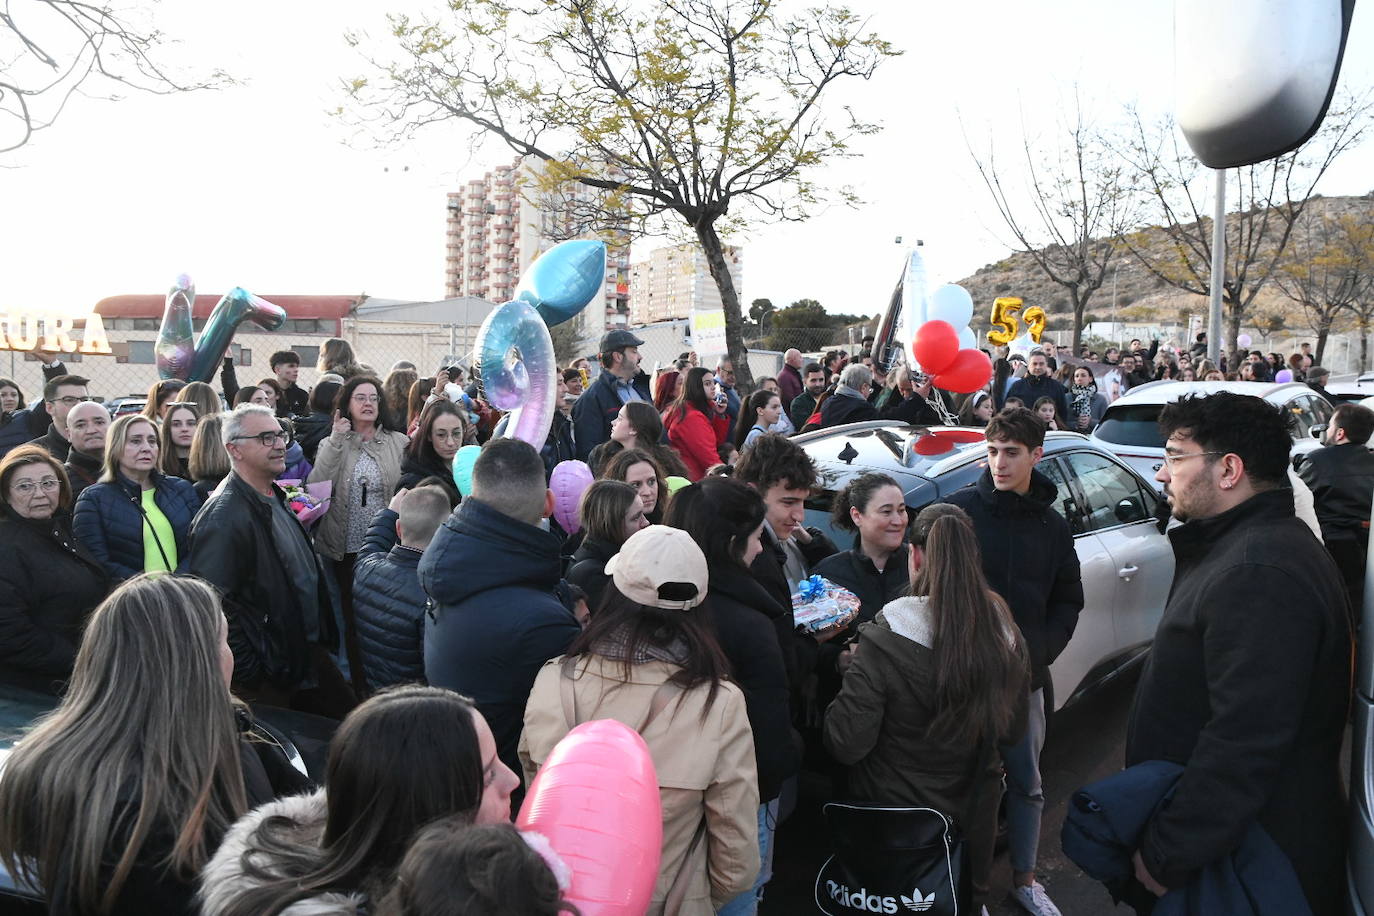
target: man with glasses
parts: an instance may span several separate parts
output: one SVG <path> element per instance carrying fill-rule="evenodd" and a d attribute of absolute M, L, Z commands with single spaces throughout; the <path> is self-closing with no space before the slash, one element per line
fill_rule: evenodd
<path fill-rule="evenodd" d="M 259 702 L 340 718 L 355 704 L 354 695 L 326 650 L 337 646 L 338 635 L 327 576 L 306 535 L 275 482 L 285 469 L 285 456 L 290 438 L 270 409 L 256 405 L 241 405 L 224 420 L 223 435 L 232 473 L 196 516 L 190 533 L 190 572 L 213 584 L 222 594 L 234 659 L 233 687 L 236 695 L 250 702 Z"/>
<path fill-rule="evenodd" d="M 50 380 L 45 384 L 43 392 L 44 403 L 51 418 L 51 423 L 47 433 L 32 441 L 37 445 L 41 446 L 60 461 L 64 462 L 68 459 L 71 447 L 67 427 L 67 417 L 72 408 L 78 404 L 91 400 L 87 387 L 89 379 L 74 375 L 63 375 Z"/>
<path fill-rule="evenodd" d="M 72 499 L 76 499 L 84 489 L 96 483 L 103 471 L 106 437 L 110 423 L 110 416 L 104 406 L 91 401 L 75 404 L 67 414 L 66 423 L 70 444 L 70 451 L 64 467 L 69 477 Z"/>
<path fill-rule="evenodd" d="M 1144 828 L 1135 857 L 1135 878 L 1155 895 L 1189 885 L 1204 867 L 1220 863 L 1229 869 L 1242 848 L 1268 847 L 1288 860 L 1312 914 L 1344 914 L 1346 815 L 1339 760 L 1349 698 L 1350 638 L 1345 596 L 1339 571 L 1314 534 L 1295 517 L 1293 492 L 1288 486 L 1291 414 L 1257 397 L 1221 392 L 1165 404 L 1158 421 L 1165 440 L 1165 459 L 1157 473 L 1176 519 L 1184 523 L 1169 532 L 1177 564 L 1173 585 L 1137 690 L 1127 735 L 1126 765 L 1165 760 L 1183 767 L 1168 804 L 1159 806 Z"/>

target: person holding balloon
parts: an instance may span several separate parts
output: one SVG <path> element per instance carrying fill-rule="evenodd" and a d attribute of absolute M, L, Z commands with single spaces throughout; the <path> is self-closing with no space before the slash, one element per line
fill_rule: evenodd
<path fill-rule="evenodd" d="M 729 678 L 729 665 L 707 624 L 702 606 L 708 591 L 707 558 L 686 531 L 652 525 L 631 536 L 607 566 L 612 578 L 602 605 L 564 658 L 551 660 L 539 671 L 525 709 L 519 754 L 527 781 L 532 781 L 557 744 L 575 725 L 593 719 L 613 719 L 639 732 L 648 747 L 657 777 L 662 808 L 662 852 L 649 915 L 712 916 L 726 903 L 752 887 L 760 868 L 757 815 L 759 800 L 752 734 L 743 693 Z"/>

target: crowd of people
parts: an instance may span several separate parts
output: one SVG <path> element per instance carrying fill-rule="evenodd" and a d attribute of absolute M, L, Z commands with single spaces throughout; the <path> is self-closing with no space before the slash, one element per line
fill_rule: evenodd
<path fill-rule="evenodd" d="M 1014 900 L 1033 915 L 1059 913 L 1037 876 L 1048 669 L 1071 639 L 1085 598 L 1071 530 L 1054 508 L 1056 485 L 1036 469 L 1047 429 L 1092 430 L 1107 405 L 1090 368 L 1061 361 L 1053 345 L 1000 361 L 985 391 L 955 397 L 904 365 L 886 373 L 867 350 L 809 361 L 788 349 L 778 375 L 741 394 L 729 358 L 705 368 L 688 352 L 650 385 L 633 332 L 616 329 L 602 339 L 595 379 L 582 359 L 559 373 L 555 418 L 543 448 L 501 435 L 500 416 L 456 365 L 424 378 L 407 362 L 380 378 L 340 339 L 322 347 L 315 387 L 301 389 L 295 352 L 272 354 L 272 377 L 242 388 L 227 365 L 219 392 L 206 383 L 154 382 L 142 411 L 114 418 L 90 396 L 92 382 L 47 359 L 41 405 L 27 407 L 17 384 L 0 378 L 0 544 L 0 679 L 61 698 L 10 754 L 0 786 L 0 860 L 64 914 L 156 912 L 248 916 L 288 913 L 462 914 L 572 912 L 564 866 L 539 838 L 514 830 L 510 817 L 555 744 L 581 721 L 611 717 L 639 731 L 655 763 L 663 809 L 663 843 L 651 914 L 755 914 L 771 877 L 777 826 L 795 803 L 804 758 L 828 770 L 834 799 L 938 808 L 966 835 L 973 905 L 987 905 L 1003 777 Z M 1293 516 L 1273 451 L 1289 440 L 1239 431 L 1283 424 L 1259 399 L 1210 397 L 1165 409 L 1171 440 L 1162 476 L 1178 519 L 1179 578 L 1134 713 L 1127 762 L 1164 757 L 1187 765 L 1171 807 L 1156 819 L 1135 857 L 1138 885 L 1155 893 L 1183 886 L 1256 817 L 1290 859 L 1317 913 L 1335 839 L 1315 836 L 1293 799 L 1316 800 L 1329 816 L 1338 674 L 1348 671 L 1349 603 L 1361 588 L 1374 470 L 1374 412 L 1342 407 L 1306 473 L 1333 563 L 1306 528 L 1285 527 L 1284 557 L 1207 556 L 1210 543 L 1251 516 Z M 805 520 L 818 469 L 792 434 L 869 420 L 983 427 L 988 466 L 976 484 L 910 516 L 899 484 L 882 473 L 861 473 L 833 496 L 830 524 L 855 538 L 845 551 Z M 1238 635 L 1234 656 L 1207 577 L 1247 576 L 1246 607 L 1272 606 L 1297 562 L 1319 571 L 1292 600 L 1312 613 L 1271 622 L 1277 638 L 1309 650 L 1298 663 L 1274 658 L 1272 639 Z M 254 707 L 284 707 L 340 720 L 320 786 L 299 774 L 254 723 Z M 814 573 L 855 594 L 860 610 L 847 625 L 807 634 L 793 626 L 793 594 Z M 1260 741 L 1253 711 L 1216 708 L 1218 692 L 1248 708 L 1255 677 L 1307 684 L 1314 688 L 1263 709 L 1281 720 L 1283 744 Z M 596 477 L 579 496 L 576 531 L 558 524 L 550 475 L 575 457 Z M 1103 355 L 1131 385 L 1159 353 L 1138 343 Z M 454 472 L 462 446 L 482 445 L 463 487 Z M 1211 369 L 1182 353 L 1157 378 Z"/>

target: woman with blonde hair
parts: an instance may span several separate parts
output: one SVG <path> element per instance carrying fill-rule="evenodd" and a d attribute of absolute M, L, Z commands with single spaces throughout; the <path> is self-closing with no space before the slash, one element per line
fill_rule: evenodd
<path fill-rule="evenodd" d="M 175 396 L 188 384 L 180 379 L 161 379 L 151 385 L 147 393 L 145 406 L 140 414 L 150 420 L 157 422 L 161 420 L 169 403 L 176 400 Z"/>
<path fill-rule="evenodd" d="M 333 373 L 339 375 L 346 381 L 357 375 L 373 375 L 373 370 L 358 363 L 351 345 L 346 340 L 339 338 L 328 338 L 320 347 L 316 370 L 321 373 Z"/>
<path fill-rule="evenodd" d="M 227 625 L 215 590 L 197 579 L 147 574 L 128 581 L 95 609 L 86 627 L 69 686 L 59 706 L 22 738 L 8 757 L 0 784 L 0 862 L 21 881 L 43 890 L 49 913 L 82 916 L 129 913 L 196 914 L 195 879 L 231 824 L 252 805 L 305 785 L 266 745 L 246 746 L 240 733 L 251 725 L 228 691 L 234 660 L 227 643 Z"/>
<path fill-rule="evenodd" d="M 108 430 L 103 472 L 98 483 L 84 489 L 76 503 L 74 530 L 76 538 L 100 560 L 115 581 L 123 581 L 145 571 L 186 571 L 189 555 L 189 529 L 201 502 L 190 482 L 161 472 L 158 463 L 160 452 L 157 425 L 139 413 L 119 417 Z"/>
<path fill-rule="evenodd" d="M 231 465 L 222 439 L 224 416 L 222 412 L 204 418 L 197 424 L 188 458 L 188 472 L 194 487 L 203 503 L 230 472 Z"/>

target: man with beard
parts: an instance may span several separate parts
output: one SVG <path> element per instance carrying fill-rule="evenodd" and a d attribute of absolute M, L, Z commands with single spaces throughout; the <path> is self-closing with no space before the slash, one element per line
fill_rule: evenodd
<path fill-rule="evenodd" d="M 1293 416 L 1257 397 L 1222 392 L 1184 398 L 1164 406 L 1158 423 L 1167 445 L 1157 476 L 1181 525 L 1168 533 L 1177 559 L 1174 583 L 1138 687 L 1127 736 L 1126 765 L 1165 760 L 1184 767 L 1167 805 L 1161 805 L 1147 823 L 1134 858 L 1136 879 L 1155 895 L 1188 885 L 1203 867 L 1227 859 L 1260 828 L 1289 862 L 1314 915 L 1344 913 L 1346 809 L 1338 760 L 1350 694 L 1350 634 L 1340 573 L 1313 533 L 1294 516 L 1293 493 L 1286 485 Z M 1266 879 L 1285 877 L 1269 868 Z"/>

